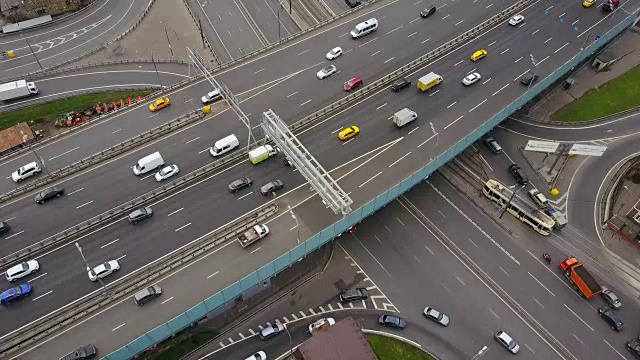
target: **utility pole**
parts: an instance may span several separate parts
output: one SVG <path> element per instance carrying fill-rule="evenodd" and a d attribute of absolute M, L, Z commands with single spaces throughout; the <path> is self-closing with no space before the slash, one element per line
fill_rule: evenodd
<path fill-rule="evenodd" d="M 43 71 L 44 70 L 36 55 L 31 46 L 28 40 L 25 39 L 26 42 L 31 52 L 39 66 L 41 71 Z"/>
<path fill-rule="evenodd" d="M 508 201 L 503 208 L 501 213 L 499 217 L 501 220 L 508 207 L 511 203 L 517 192 L 526 187 L 526 185 L 522 185 L 521 187 L 512 192 L 511 196 Z M 516 186 L 515 184 L 514 186 Z"/>
<path fill-rule="evenodd" d="M 83 253 L 82 249 L 77 241 L 76 243 L 75 241 L 75 245 L 79 252 L 80 252 L 81 256 L 84 261 L 86 266 L 87 272 L 92 271 L 91 267 L 90 266 Z M 105 284 L 104 283 L 101 278 L 98 277 L 98 280 L 101 285 L 102 288 L 106 295 L 110 297 L 111 295 L 108 291 Z"/>
<path fill-rule="evenodd" d="M 154 58 L 153 53 L 154 52 L 150 50 L 151 54 L 151 57 L 152 61 L 155 71 L 160 87 L 161 91 L 163 88 L 163 87 L 159 74 Z"/>

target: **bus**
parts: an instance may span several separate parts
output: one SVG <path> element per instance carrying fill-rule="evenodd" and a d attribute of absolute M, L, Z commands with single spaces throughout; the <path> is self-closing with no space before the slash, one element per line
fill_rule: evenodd
<path fill-rule="evenodd" d="M 492 201 L 518 219 L 524 223 L 530 226 L 537 232 L 546 236 L 550 235 L 555 224 L 555 220 L 545 214 L 541 211 L 515 197 L 512 190 L 495 180 L 489 179 L 483 187 L 483 194 Z"/>

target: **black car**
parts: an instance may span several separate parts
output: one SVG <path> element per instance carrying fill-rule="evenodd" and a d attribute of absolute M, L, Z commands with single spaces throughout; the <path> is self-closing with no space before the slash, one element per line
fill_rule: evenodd
<path fill-rule="evenodd" d="M 234 193 L 246 187 L 247 187 L 251 186 L 253 182 L 252 181 L 249 177 L 244 177 L 231 182 L 228 186 L 228 188 L 230 192 Z"/>
<path fill-rule="evenodd" d="M 130 223 L 135 224 L 144 220 L 151 217 L 153 214 L 152 208 L 148 207 L 144 207 L 136 210 L 135 210 L 128 215 L 128 219 Z"/>
<path fill-rule="evenodd" d="M 409 86 L 411 83 L 411 81 L 409 81 L 405 78 L 401 78 L 403 79 L 399 79 L 392 84 L 391 89 L 396 92 L 397 92 L 404 88 Z"/>
<path fill-rule="evenodd" d="M 10 231 L 11 227 L 5 222 L 0 221 L 0 235 L 3 234 L 8 233 Z"/>
<path fill-rule="evenodd" d="M 345 0 L 345 2 L 350 8 L 354 8 L 362 4 L 360 0 Z"/>
<path fill-rule="evenodd" d="M 517 182 L 518 184 L 523 185 L 523 186 L 528 184 L 528 178 L 524 171 L 516 164 L 511 164 L 508 169 L 511 174 Z"/>
<path fill-rule="evenodd" d="M 94 358 L 97 354 L 97 348 L 92 344 L 82 346 L 82 347 L 60 358 L 59 360 L 72 360 L 89 359 Z"/>
<path fill-rule="evenodd" d="M 283 162 L 285 166 L 292 167 L 293 165 L 291 161 L 288 157 L 285 157 L 283 160 Z"/>
<path fill-rule="evenodd" d="M 43 190 L 36 195 L 35 198 L 35 202 L 39 204 L 42 204 L 52 199 L 60 196 L 63 195 L 64 191 L 62 188 L 55 186 Z"/>
<path fill-rule="evenodd" d="M 623 323 L 615 312 L 610 308 L 605 306 L 598 309 L 598 313 L 612 328 L 613 329 L 617 331 L 621 331 L 623 329 L 624 325 Z"/>
<path fill-rule="evenodd" d="M 404 329 L 406 326 L 406 321 L 403 319 L 396 316 L 390 315 L 380 315 L 378 321 L 379 324 L 383 326 L 391 327 L 397 329 Z"/>
<path fill-rule="evenodd" d="M 346 291 L 341 292 L 339 296 L 340 300 L 344 302 L 351 302 L 361 300 L 368 298 L 368 292 L 366 288 L 353 288 L 355 289 L 350 289 Z"/>
<path fill-rule="evenodd" d="M 627 343 L 627 348 L 636 358 L 640 359 L 640 342 L 636 341 L 637 340 L 632 340 Z"/>
<path fill-rule="evenodd" d="M 262 186 L 260 190 L 263 195 L 268 195 L 283 188 L 284 186 L 283 182 L 279 180 L 274 180 Z"/>
<path fill-rule="evenodd" d="M 521 78 L 521 84 L 528 86 L 534 82 L 538 79 L 538 75 L 530 74 L 528 74 Z"/>
<path fill-rule="evenodd" d="M 158 285 L 154 285 L 141 290 L 134 294 L 134 301 L 139 307 L 150 301 L 158 297 L 162 294 L 162 289 Z"/>
<path fill-rule="evenodd" d="M 430 5 L 430 6 L 422 11 L 421 10 L 420 16 L 424 18 L 425 18 L 433 14 L 436 10 L 436 6 L 434 5 Z"/>

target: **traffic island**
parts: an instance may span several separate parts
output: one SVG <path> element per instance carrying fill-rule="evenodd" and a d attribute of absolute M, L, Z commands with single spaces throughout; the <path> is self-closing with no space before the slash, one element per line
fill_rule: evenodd
<path fill-rule="evenodd" d="M 402 341 L 397 339 L 386 336 L 369 334 L 367 340 L 378 360 L 396 360 L 400 359 L 407 360 L 437 360 L 437 358 L 430 354 L 406 341 Z"/>

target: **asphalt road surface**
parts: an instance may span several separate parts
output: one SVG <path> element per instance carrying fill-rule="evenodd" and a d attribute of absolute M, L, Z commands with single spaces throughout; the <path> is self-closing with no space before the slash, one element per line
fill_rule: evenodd
<path fill-rule="evenodd" d="M 12 50 L 17 54 L 15 58 L 0 61 L 0 78 L 5 78 L 40 70 L 40 65 L 45 68 L 73 58 L 117 37 L 132 25 L 142 14 L 148 4 L 148 0 L 108 0 L 100 2 L 76 16 L 72 16 L 65 20 L 52 25 L 16 33 L 9 34 L 0 38 L 0 52 Z"/>

